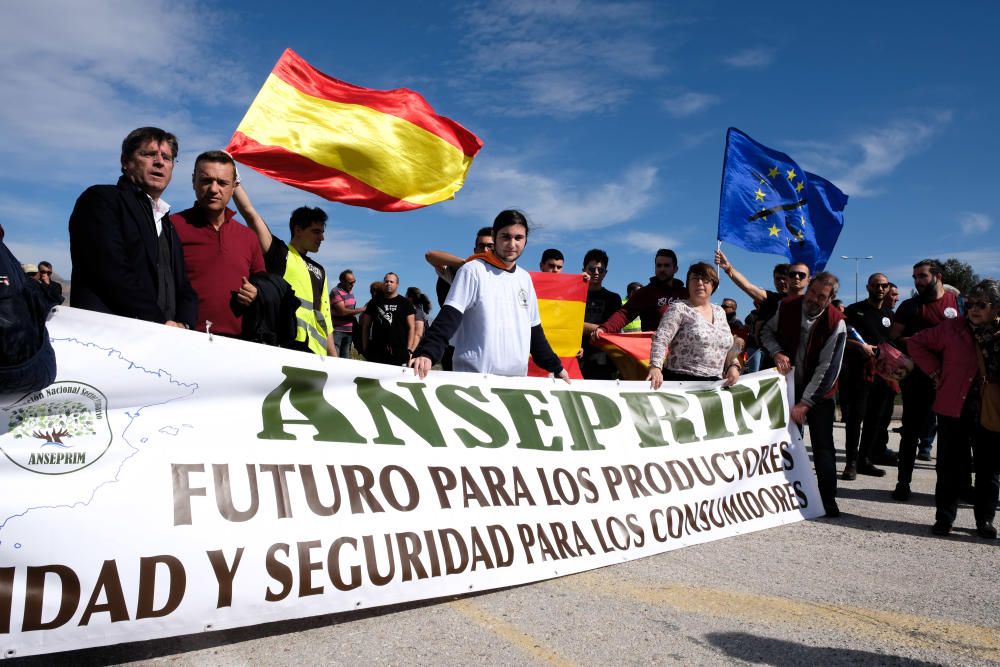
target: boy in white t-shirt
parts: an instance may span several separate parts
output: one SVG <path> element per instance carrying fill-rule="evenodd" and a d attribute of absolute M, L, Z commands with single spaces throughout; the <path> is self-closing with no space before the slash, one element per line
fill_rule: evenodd
<path fill-rule="evenodd" d="M 488 373 L 507 376 L 526 376 L 529 353 L 538 366 L 567 381 L 568 375 L 546 339 L 541 324 L 536 297 L 530 275 L 516 264 L 526 245 L 529 227 L 523 214 L 515 210 L 505 210 L 498 215 L 493 224 L 494 250 L 474 256 L 458 270 L 445 303 L 430 329 L 421 340 L 409 363 L 418 377 L 425 378 L 433 363 L 441 358 L 450 339 L 455 348 L 453 367 L 455 371 Z"/>

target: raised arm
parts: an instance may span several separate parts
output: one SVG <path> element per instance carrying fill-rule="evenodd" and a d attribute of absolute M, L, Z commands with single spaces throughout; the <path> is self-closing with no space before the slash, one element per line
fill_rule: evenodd
<path fill-rule="evenodd" d="M 432 266 L 436 268 L 452 268 L 456 269 L 464 264 L 466 260 L 450 253 L 443 251 L 430 250 L 425 253 L 425 260 Z"/>
<path fill-rule="evenodd" d="M 234 188 L 233 201 L 238 211 L 246 222 L 248 227 L 256 234 L 261 247 L 262 252 L 266 254 L 270 248 L 272 240 L 272 235 L 270 229 L 265 221 L 254 208 L 243 184 L 239 184 Z"/>
<path fill-rule="evenodd" d="M 766 299 L 766 291 L 760 287 L 752 283 L 742 274 L 732 266 L 725 254 L 720 250 L 716 250 L 715 257 L 716 263 L 734 283 L 736 286 L 753 299 L 756 304 Z"/>

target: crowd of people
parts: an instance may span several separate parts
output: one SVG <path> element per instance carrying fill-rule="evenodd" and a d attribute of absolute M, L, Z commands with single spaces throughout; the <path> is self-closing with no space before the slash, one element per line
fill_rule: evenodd
<path fill-rule="evenodd" d="M 789 418 L 808 433 L 826 516 L 838 517 L 837 480 L 886 475 L 885 465 L 898 469 L 892 499 L 907 502 L 916 459 L 930 460 L 935 418 L 938 443 L 935 535 L 949 535 L 960 499 L 972 500 L 978 536 L 994 540 L 1000 469 L 1000 288 L 995 280 L 984 280 L 963 296 L 944 284 L 940 263 L 928 258 L 913 265 L 914 295 L 896 307 L 900 292 L 881 272 L 869 276 L 866 299 L 846 306 L 838 300 L 839 280 L 829 272 L 813 274 L 806 263 L 777 264 L 773 271 L 773 289 L 754 284 L 718 249 L 714 265 L 698 261 L 678 280 L 678 256 L 668 248 L 654 253 L 654 274 L 647 284 L 629 283 L 625 299 L 605 286 L 610 256 L 594 248 L 585 254 L 579 271 L 588 288 L 578 357 L 585 379 L 614 380 L 619 372 L 600 344 L 605 334 L 629 331 L 653 332 L 647 380 L 655 391 L 666 381 L 738 381 L 741 374 L 769 368 L 794 376 L 795 395 Z M 334 357 L 350 357 L 353 347 L 369 361 L 409 367 L 422 379 L 439 363 L 444 369 L 523 377 L 529 361 L 569 383 L 568 373 L 546 339 L 531 278 L 520 264 L 532 227 L 522 212 L 507 209 L 476 233 L 470 257 L 430 250 L 425 257 L 437 273 L 438 314 L 430 324 L 431 300 L 414 287 L 400 293 L 400 277 L 392 271 L 370 287 L 371 298 L 361 307 L 355 293 L 355 272 L 345 268 L 331 291 L 324 268 L 308 256 L 323 244 L 327 216 L 321 209 L 304 207 L 291 212 L 288 242 L 279 239 L 252 205 L 232 157 L 220 150 L 200 153 L 192 171 L 195 206 L 174 214 L 161 196 L 171 180 L 178 150 L 177 138 L 157 127 L 136 129 L 123 140 L 119 183 L 89 187 L 79 198 L 68 222 L 73 265 L 72 306 Z M 754 308 L 741 322 L 734 299 L 713 303 L 722 272 L 752 300 Z M 833 433 L 839 399 L 845 430 L 846 464 L 838 476 Z M 541 254 L 538 271 L 559 273 L 567 268 L 563 253 L 551 247 Z M 898 453 L 888 447 L 893 405 L 901 393 L 903 411 Z M 32 276 L 44 284 L 53 267 L 41 262 Z"/>

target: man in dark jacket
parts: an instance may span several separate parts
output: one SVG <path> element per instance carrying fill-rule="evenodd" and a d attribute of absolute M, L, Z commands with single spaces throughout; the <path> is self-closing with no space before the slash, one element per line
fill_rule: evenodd
<path fill-rule="evenodd" d="M 617 333 L 638 316 L 641 321 L 642 331 L 655 331 L 659 325 L 660 319 L 672 301 L 689 298 L 684 283 L 674 277 L 678 267 L 676 254 L 670 249 L 661 249 L 656 252 L 655 263 L 655 274 L 648 284 L 635 292 L 622 307 L 591 333 L 592 339 L 598 339 L 602 333 Z"/>
<path fill-rule="evenodd" d="M 821 272 L 814 277 L 803 297 L 791 296 L 781 302 L 777 313 L 765 324 L 761 333 L 762 342 L 772 357 L 779 372 L 786 374 L 794 368 L 796 402 L 790 413 L 790 419 L 801 427 L 808 422 L 810 440 L 821 498 L 828 518 L 840 516 L 835 499 L 837 483 L 833 430 L 836 388 L 847 337 L 844 315 L 831 305 L 839 287 L 839 280 L 831 273 Z"/>
<path fill-rule="evenodd" d="M 169 205 L 160 198 L 171 180 L 178 147 L 175 136 L 153 126 L 133 130 L 123 141 L 121 156 L 122 175 L 116 185 L 98 185 L 90 187 L 78 198 L 69 222 L 70 247 L 72 260 L 73 305 L 80 308 L 184 328 L 194 328 L 197 315 L 197 297 L 188 280 L 181 244 L 169 219 Z"/>

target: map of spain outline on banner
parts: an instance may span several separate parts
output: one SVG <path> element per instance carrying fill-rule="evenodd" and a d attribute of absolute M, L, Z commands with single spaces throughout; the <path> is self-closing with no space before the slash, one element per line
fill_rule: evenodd
<path fill-rule="evenodd" d="M 790 380 L 771 370 L 745 376 L 730 388 L 717 383 L 668 383 L 651 392 L 647 382 L 576 381 L 433 371 L 421 382 L 407 371 L 381 364 L 330 358 L 59 306 L 47 323 L 58 361 L 57 381 L 38 392 L 0 397 L 0 656 L 23 656 L 199 633 L 521 585 L 779 526 L 824 514 L 813 469 L 799 430 L 789 419 Z"/>
<path fill-rule="evenodd" d="M 420 94 L 404 88 L 383 91 L 363 88 L 329 77 L 311 66 L 290 48 L 285 50 L 241 121 L 227 148 L 236 160 L 269 177 L 333 201 L 389 212 L 408 211 L 451 199 L 462 186 L 474 158 L 483 145 L 480 139 L 455 121 L 437 114 Z"/>

